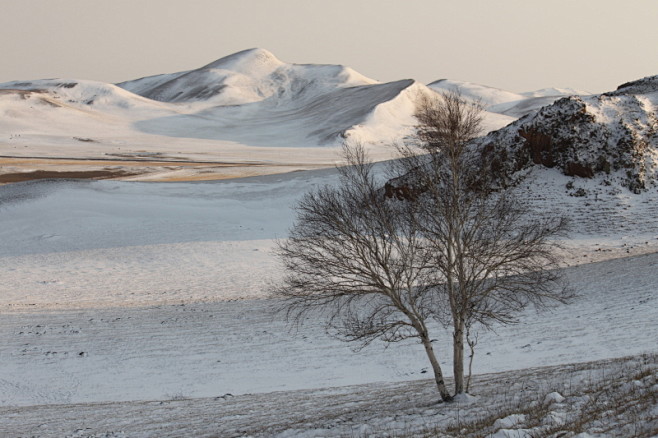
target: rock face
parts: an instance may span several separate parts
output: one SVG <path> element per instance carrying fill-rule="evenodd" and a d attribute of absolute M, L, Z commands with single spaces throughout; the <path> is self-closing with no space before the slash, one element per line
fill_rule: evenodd
<path fill-rule="evenodd" d="M 480 140 L 481 152 L 492 170 L 506 184 L 512 183 L 517 172 L 536 165 L 560 169 L 565 175 L 584 178 L 600 177 L 608 181 L 613 179 L 637 194 L 655 182 L 658 172 L 658 118 L 656 112 L 658 104 L 658 75 L 623 84 L 614 92 L 584 97 L 580 96 L 565 97 L 522 118 L 502 129 L 492 133 Z"/>

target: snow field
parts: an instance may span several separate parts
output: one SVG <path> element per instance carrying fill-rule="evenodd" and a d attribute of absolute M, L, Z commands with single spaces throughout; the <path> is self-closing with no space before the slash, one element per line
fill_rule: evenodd
<path fill-rule="evenodd" d="M 478 395 L 454 404 L 438 404 L 436 392 L 430 380 L 369 384 L 345 387 L 242 395 L 223 394 L 215 397 L 191 399 L 176 395 L 165 400 L 67 405 L 44 405 L 24 407 L 0 407 L 0 432 L 3 436 L 76 437 L 114 438 L 135 437 L 285 437 L 415 437 L 420 436 L 467 437 L 495 436 L 499 437 L 546 436 L 550 431 L 584 438 L 593 436 L 626 437 L 658 430 L 654 406 L 649 403 L 658 391 L 656 359 L 655 355 L 580 364 L 526 369 L 512 372 L 474 376 Z"/>
<path fill-rule="evenodd" d="M 427 361 L 421 347 L 411 342 L 385 347 L 378 342 L 355 354 L 348 345 L 327 337 L 318 319 L 313 319 L 293 333 L 280 315 L 271 312 L 278 304 L 268 298 L 269 282 L 276 279 L 278 268 L 271 252 L 276 238 L 284 237 L 294 215 L 290 207 L 308 188 L 336 181 L 335 171 L 326 170 L 212 183 L 161 184 L 105 182 L 35 182 L 0 187 L 1 242 L 0 253 L 0 401 L 6 414 L 8 435 L 68 436 L 135 436 L 191 434 L 218 433 L 217 421 L 226 426 L 226 436 L 263 435 L 278 430 L 285 436 L 345 436 L 355 430 L 379 436 L 381 429 L 410 430 L 439 414 Z M 655 352 L 658 270 L 656 196 L 654 190 L 641 195 L 610 190 L 595 180 L 574 182 L 589 192 L 584 198 L 565 195 L 567 178 L 552 170 L 541 170 L 519 190 L 535 215 L 552 209 L 571 217 L 573 229 L 564 261 L 574 290 L 580 295 L 574 303 L 537 314 L 530 308 L 516 325 L 481 334 L 473 370 L 478 374 L 582 362 Z M 377 414 L 357 412 L 356 406 L 393 402 L 382 387 L 415 388 L 417 379 L 427 397 L 419 409 L 414 398 L 411 414 L 392 414 L 393 406 Z M 322 389 L 369 384 L 360 405 L 329 408 L 326 391 L 351 392 L 352 388 Z M 304 409 L 319 413 L 283 416 L 273 405 L 287 406 L 293 389 L 309 402 Z M 434 326 L 433 335 L 445 374 L 450 375 L 449 334 Z M 215 404 L 230 400 L 247 400 L 233 411 L 217 415 Z M 179 417 L 164 421 L 162 406 L 186 406 Z M 350 425 L 329 432 L 339 421 Z M 48 416 L 62 416 L 62 420 L 42 420 Z M 86 423 L 90 419 L 107 416 L 106 420 Z M 473 392 L 479 395 L 482 387 L 475 385 Z"/>
<path fill-rule="evenodd" d="M 195 398 L 230 394 L 264 393 L 283 390 L 321 388 L 365 383 L 402 381 L 427 378 L 431 372 L 421 347 L 413 342 L 400 343 L 384 350 L 384 344 L 376 343 L 358 353 L 351 352 L 350 345 L 327 337 L 318 318 L 310 318 L 295 334 L 286 324 L 282 315 L 272 312 L 280 305 L 275 301 L 263 299 L 112 308 L 85 308 L 74 310 L 42 310 L 35 306 L 6 307 L 0 322 L 0 405 L 27 405 L 165 399 L 178 395 Z M 573 288 L 581 295 L 571 304 L 538 314 L 531 309 L 521 316 L 521 324 L 498 328 L 495 333 L 481 333 L 474 368 L 476 374 L 619 357 L 654 351 L 658 332 L 655 315 L 658 307 L 655 291 L 658 253 L 568 268 Z M 451 374 L 449 333 L 435 326 L 432 333 L 445 374 Z"/>

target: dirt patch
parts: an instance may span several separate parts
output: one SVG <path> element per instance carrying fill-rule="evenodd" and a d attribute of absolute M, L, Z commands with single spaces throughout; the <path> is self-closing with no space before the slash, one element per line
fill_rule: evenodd
<path fill-rule="evenodd" d="M 0 165 L 23 166 L 27 165 L 38 166 L 120 166 L 155 167 L 168 166 L 205 167 L 219 167 L 254 166 L 261 165 L 261 163 L 237 163 L 206 161 L 172 160 L 118 159 L 70 158 L 48 157 L 16 157 L 0 156 Z"/>
<path fill-rule="evenodd" d="M 121 171 L 102 170 L 88 171 L 52 171 L 36 170 L 38 171 L 11 173 L 0 175 L 0 183 L 11 183 L 20 182 L 43 179 L 108 179 L 124 177 L 136 175 L 132 173 Z"/>
<path fill-rule="evenodd" d="M 160 155 L 135 158 L 135 155 L 126 155 L 134 159 L 121 158 L 116 155 L 112 158 L 37 157 L 16 157 L 0 155 L 0 184 L 50 178 L 117 179 L 127 180 L 180 182 L 187 181 L 208 181 L 274 174 L 303 170 L 333 167 L 333 163 L 310 164 L 258 162 L 200 161 L 176 159 Z"/>

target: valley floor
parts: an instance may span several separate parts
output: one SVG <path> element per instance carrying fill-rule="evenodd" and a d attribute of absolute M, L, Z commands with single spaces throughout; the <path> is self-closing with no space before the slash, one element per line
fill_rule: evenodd
<path fill-rule="evenodd" d="M 429 437 L 597 437 L 655 437 L 658 433 L 658 365 L 655 354 L 579 364 L 524 369 L 518 371 L 474 376 L 473 384 L 475 395 L 447 404 L 437 402 L 437 394 L 431 381 L 426 380 L 256 394 L 238 395 L 225 394 L 217 397 L 190 399 L 180 396 L 158 401 L 144 401 L 11 407 L 0 407 L 0 435 L 7 437 L 93 437 L 97 438 L 150 437 Z"/>
<path fill-rule="evenodd" d="M 261 299 L 142 307 L 35 310 L 24 309 L 4 312 L 0 321 L 0 398 L 5 436 L 271 436 L 275 431 L 294 430 L 280 436 L 344 436 L 383 428 L 405 432 L 408 428 L 453 423 L 458 411 L 469 423 L 482 414 L 480 410 L 438 406 L 421 347 L 411 342 L 385 348 L 378 343 L 354 354 L 347 345 L 326 337 L 318 321 L 311 321 L 292 334 L 279 314 L 273 313 L 274 301 Z M 581 295 L 573 304 L 538 314 L 529 310 L 520 324 L 481 334 L 474 370 L 477 375 L 473 391 L 483 402 L 500 390 L 513 398 L 531 388 L 533 396 L 541 398 L 555 389 L 564 394 L 565 370 L 579 369 L 581 362 L 647 353 L 641 361 L 650 368 L 656 367 L 655 342 L 658 337 L 656 292 L 658 253 L 568 268 L 571 284 Z M 554 366 L 555 378 L 530 378 L 532 367 Z M 448 345 L 449 334 L 435 327 L 438 348 Z M 533 381 L 527 389 L 505 389 L 507 382 Z M 484 374 L 518 369 L 501 377 Z M 445 355 L 442 364 L 447 375 L 452 371 Z M 654 402 L 657 388 L 650 385 Z"/>
<path fill-rule="evenodd" d="M 12 437 L 281 436 L 421 436 L 438 425 L 449 436 L 460 436 L 462 430 L 449 429 L 456 422 L 467 431 L 479 428 L 496 437 L 537 436 L 539 424 L 575 423 L 571 411 L 596 417 L 595 406 L 613 406 L 609 394 L 622 393 L 630 406 L 606 425 L 583 419 L 581 429 L 567 427 L 571 437 L 584 431 L 593 436 L 651 436 L 656 434 L 656 340 L 658 336 L 658 220 L 658 195 L 610 192 L 591 181 L 587 198 L 564 197 L 565 178 L 548 172 L 523 189 L 529 206 L 534 212 L 561 211 L 575 222 L 572 239 L 565 241 L 564 266 L 578 299 L 540 314 L 529 308 L 517 324 L 480 335 L 474 366 L 476 399 L 448 405 L 437 404 L 428 364 L 421 347 L 411 341 L 388 347 L 378 342 L 355 354 L 348 345 L 328 337 L 317 317 L 292 332 L 267 292 L 280 273 L 271 251 L 292 221 L 291 205 L 310 187 L 335 181 L 335 173 L 326 170 L 204 184 L 157 184 L 106 182 L 25 183 L 0 187 L 0 278 L 0 435 Z M 432 328 L 445 373 L 450 376 L 449 334 L 437 326 Z M 555 390 L 567 399 L 548 410 L 528 410 L 532 400 L 540 401 Z M 506 434 L 506 427 L 534 429 L 535 435 Z M 624 387 L 604 386 L 609 376 Z"/>

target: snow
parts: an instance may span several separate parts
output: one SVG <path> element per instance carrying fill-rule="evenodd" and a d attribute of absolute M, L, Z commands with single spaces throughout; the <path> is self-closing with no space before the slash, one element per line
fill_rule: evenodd
<path fill-rule="evenodd" d="M 563 402 L 565 399 L 562 395 L 557 392 L 553 392 L 551 393 L 546 395 L 543 402 L 546 406 L 546 404 L 559 403 Z"/>
<path fill-rule="evenodd" d="M 492 118 L 491 113 L 509 117 L 509 123 L 542 107 L 549 105 L 560 98 L 573 95 L 589 95 L 590 93 L 571 89 L 551 88 L 528 92 L 516 93 L 496 88 L 469 82 L 444 79 L 430 83 L 428 87 L 436 91 L 459 91 L 465 98 L 481 103 L 487 112 L 487 118 Z"/>
<path fill-rule="evenodd" d="M 404 139 L 414 126 L 414 102 L 418 96 L 448 87 L 460 86 L 467 95 L 488 102 L 491 107 L 484 113 L 483 132 L 499 129 L 530 110 L 551 102 L 550 98 L 532 98 L 475 84 L 442 81 L 426 86 L 410 79 L 381 84 L 343 65 L 294 64 L 283 62 L 264 49 L 250 49 L 223 58 L 197 69 L 148 77 L 113 85 L 87 80 L 53 79 L 0 83 L 0 146 L 6 172 L 26 172 L 34 169 L 63 170 L 64 163 L 51 161 L 60 157 L 100 160 L 81 164 L 99 170 L 125 171 L 124 179 L 137 180 L 218 179 L 333 166 L 341 143 L 347 138 L 363 143 L 377 161 L 389 159 L 395 155 L 394 145 Z M 289 159 L 291 149 L 308 149 L 302 164 Z M 169 170 L 148 162 L 148 158 L 169 161 Z M 17 159 L 51 159 L 37 166 Z"/>
<path fill-rule="evenodd" d="M 271 312 L 279 305 L 269 298 L 270 285 L 281 273 L 272 252 L 277 238 L 284 238 L 294 216 L 290 207 L 308 188 L 336 181 L 336 171 L 326 170 L 210 183 L 37 182 L 0 186 L 1 249 L 0 320 L 0 403 L 7 406 L 210 397 L 290 390 L 307 390 L 377 382 L 400 382 L 427 378 L 424 354 L 412 341 L 385 349 L 377 342 L 356 355 L 349 346 L 326 336 L 319 320 L 311 320 L 292 334 L 281 315 Z M 547 169 L 519 190 L 537 215 L 552 205 L 572 217 L 577 225 L 564 262 L 578 298 L 573 304 L 539 314 L 530 309 L 516 325 L 481 334 L 473 372 L 478 374 L 639 354 L 653 351 L 658 334 L 655 300 L 658 226 L 654 191 L 642 195 L 601 193 L 599 202 L 560 195 L 566 177 Z M 441 351 L 445 351 L 450 335 L 437 327 L 432 328 Z M 441 355 L 445 374 L 451 372 L 448 356 Z M 609 211 L 614 201 L 627 207 Z M 623 222 L 623 229 L 611 226 Z"/>
<path fill-rule="evenodd" d="M 458 91 L 466 98 L 480 102 L 487 107 L 503 103 L 522 100 L 524 97 L 523 95 L 496 88 L 469 82 L 444 79 L 427 84 L 429 88 L 439 91 Z"/>
<path fill-rule="evenodd" d="M 397 345 L 385 351 L 379 343 L 355 355 L 347 345 L 326 337 L 319 322 L 308 322 L 296 336 L 291 336 L 281 316 L 270 313 L 277 303 L 266 300 L 217 301 L 216 297 L 190 296 L 197 284 L 194 270 L 187 279 L 192 283 L 191 292 L 174 288 L 161 290 L 157 281 L 151 290 L 129 289 L 133 281 L 104 284 L 106 276 L 98 274 L 98 286 L 84 283 L 64 294 L 49 295 L 54 305 L 44 308 L 43 303 L 28 301 L 6 303 L 2 326 L 4 350 L 3 376 L 14 376 L 0 391 L 3 404 L 73 403 L 167 398 L 181 392 L 187 397 L 209 397 L 223 393 L 239 394 L 315 388 L 385 381 L 402 381 L 427 377 L 422 349 L 412 343 Z M 539 315 L 528 311 L 520 325 L 497 329 L 497 334 L 480 334 L 482 348 L 475 360 L 474 371 L 479 373 L 622 356 L 650 351 L 658 333 L 654 325 L 646 323 L 654 317 L 653 276 L 638 282 L 621 274 L 631 269 L 634 275 L 647 275 L 656 261 L 654 257 L 649 260 L 633 259 L 634 264 L 622 264 L 617 271 L 612 262 L 574 271 L 572 276 L 583 279 L 575 286 L 588 295 L 567 308 Z M 206 293 L 234 273 L 217 263 L 214 282 L 206 283 Z M 604 292 L 594 293 L 583 286 L 596 278 L 613 285 Z M 434 327 L 441 346 L 446 346 L 450 335 Z M 47 294 L 54 286 L 31 287 L 30 293 Z M 183 265 L 168 276 L 181 276 L 187 265 Z M 87 266 L 81 265 L 80 276 L 89 277 Z M 137 280 L 151 281 L 149 271 Z M 444 371 L 450 374 L 450 365 L 443 362 Z M 78 358 L 80 352 L 88 352 L 88 358 Z M 99 368 L 107 371 L 99 376 Z"/>
<path fill-rule="evenodd" d="M 414 97 L 430 89 L 412 80 L 378 84 L 343 66 L 309 66 L 283 63 L 266 51 L 254 49 L 224 58 L 197 70 L 142 79 L 117 86 L 87 81 L 44 80 L 0 85 L 0 147 L 27 162 L 2 164 L 18 171 L 43 165 L 34 157 L 69 160 L 65 165 L 87 170 L 95 159 L 112 168 L 111 159 L 136 159 L 137 180 L 204 177 L 202 171 L 219 172 L 216 168 L 185 168 L 180 162 L 231 165 L 221 175 L 243 176 L 251 170 L 259 176 L 208 182 L 38 181 L 0 186 L 0 435 L 7 436 L 135 437 L 150 436 L 409 436 L 478 419 L 491 412 L 490 436 L 537 436 L 545 425 L 566 425 L 591 402 L 592 388 L 609 375 L 621 383 L 610 393 L 649 394 L 656 392 L 655 369 L 658 300 L 658 191 L 653 188 L 638 195 L 591 180 L 568 178 L 555 169 L 535 168 L 518 191 L 533 216 L 560 213 L 571 219 L 572 231 L 564 246 L 562 265 L 578 298 L 541 313 L 528 309 L 517 324 L 478 334 L 472 394 L 460 396 L 457 404 L 439 404 L 422 347 L 410 341 L 388 347 L 376 342 L 358 352 L 325 334 L 321 318 L 310 318 L 296 330 L 286 323 L 280 303 L 269 294 L 282 271 L 273 252 L 293 222 L 295 202 L 310 188 L 336 183 L 337 146 L 320 146 L 321 140 L 341 135 L 367 143 L 376 160 L 388 159 L 395 152 L 382 146 L 411 128 Z M 140 97 L 150 89 L 176 94 L 192 71 L 213 81 L 221 75 L 227 87 L 211 97 L 187 96 L 185 101 L 165 102 Z M 521 113 L 511 94 L 470 84 L 468 91 L 489 97 L 493 109 Z M 450 333 L 435 325 L 430 327 L 445 375 L 451 375 Z M 585 99 L 599 117 L 618 117 L 594 98 Z M 513 120 L 513 116 L 487 112 L 487 128 Z M 633 426 L 630 413 L 613 418 L 623 434 Z M 545 401 L 547 411 L 537 424 L 528 409 Z M 593 421 L 579 436 L 602 436 L 601 425 Z M 655 109 L 655 95 L 640 97 L 635 106 Z M 551 93 L 520 101 L 532 107 Z M 582 187 L 585 196 L 569 196 Z M 172 160 L 165 169 L 159 160 Z M 641 118 L 638 130 L 648 126 Z M 510 391 L 501 392 L 501 380 Z"/>
<path fill-rule="evenodd" d="M 520 93 L 522 95 L 528 97 L 550 97 L 557 96 L 562 97 L 567 96 L 586 95 L 590 95 L 591 93 L 581 90 L 577 90 L 570 88 L 558 88 L 552 87 L 533 91 Z"/>
<path fill-rule="evenodd" d="M 640 359 L 626 359 L 574 366 L 561 366 L 478 376 L 476 380 L 480 400 L 468 405 L 436 403 L 436 391 L 429 380 L 394 383 L 383 383 L 337 388 L 240 395 L 219 394 L 213 397 L 193 399 L 178 393 L 165 399 L 116 403 L 66 404 L 52 404 L 24 407 L 0 407 L 0 434 L 6 436 L 147 437 L 151 436 L 166 437 L 190 436 L 207 437 L 225 436 L 280 437 L 325 437 L 366 436 L 397 437 L 437 435 L 435 428 L 453 428 L 453 433 L 438 436 L 486 436 L 498 432 L 493 426 L 495 420 L 513 415 L 526 415 L 527 422 L 516 426 L 517 430 L 530 430 L 533 436 L 548 436 L 542 428 L 559 426 L 556 431 L 569 431 L 581 410 L 597 407 L 591 397 L 577 395 L 587 392 L 607 404 L 611 402 L 608 391 L 615 389 L 614 384 L 594 389 L 604 377 L 615 380 L 623 379 L 623 375 L 645 366 L 647 362 Z M 639 423 L 631 417 L 642 412 L 635 411 L 615 424 L 612 434 L 602 434 L 600 426 L 584 424 L 594 436 L 629 436 L 641 429 L 649 430 L 658 425 L 650 416 L 645 423 Z M 529 409 L 533 401 L 555 388 L 569 395 L 564 406 L 546 413 Z M 480 421 L 480 429 L 465 435 L 456 426 L 469 427 L 470 419 Z M 568 419 L 563 427 L 551 421 L 554 417 Z M 505 378 L 509 391 L 501 391 L 500 380 Z M 593 386 L 584 380 L 596 382 Z"/>

